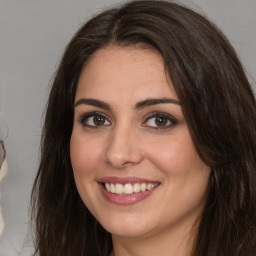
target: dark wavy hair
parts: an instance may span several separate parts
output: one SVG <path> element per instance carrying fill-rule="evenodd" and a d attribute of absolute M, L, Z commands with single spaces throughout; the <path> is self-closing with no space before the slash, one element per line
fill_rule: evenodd
<path fill-rule="evenodd" d="M 97 50 L 112 45 L 124 47 L 129 46 L 149 47 L 156 50 L 163 58 L 166 70 L 170 77 L 182 106 L 182 110 L 195 146 L 202 160 L 212 169 L 205 208 L 202 214 L 192 254 L 194 256 L 256 256 L 256 106 L 255 97 L 241 64 L 233 48 L 220 30 L 206 18 L 183 6 L 165 1 L 132 1 L 121 6 L 102 12 L 83 25 L 68 44 L 54 79 L 47 106 L 41 144 L 41 161 L 32 191 L 32 218 L 35 224 L 35 255 L 46 256 L 72 256 L 76 255 L 97 256 L 108 256 L 112 249 L 111 235 L 101 227 L 85 206 L 78 194 L 71 166 L 69 149 L 73 123 L 74 101 L 78 79 L 83 68 Z"/>

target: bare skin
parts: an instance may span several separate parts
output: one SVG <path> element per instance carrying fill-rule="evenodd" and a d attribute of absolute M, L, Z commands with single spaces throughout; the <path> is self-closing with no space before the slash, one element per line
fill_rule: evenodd
<path fill-rule="evenodd" d="M 197 222 L 204 207 L 206 193 L 209 179 L 210 169 L 200 158 L 191 139 L 181 107 L 171 81 L 166 75 L 162 58 L 159 54 L 149 50 L 132 48 L 123 48 L 114 46 L 97 51 L 82 71 L 78 84 L 75 101 L 74 123 L 70 145 L 70 154 L 76 185 L 82 200 L 94 216 L 112 236 L 114 250 L 112 256 L 171 256 L 189 256 L 196 232 Z M 121 181 L 125 187 L 133 179 L 155 185 L 150 194 L 142 200 L 134 190 L 130 195 L 118 194 L 116 180 Z M 106 183 L 112 183 L 114 190 L 109 192 Z"/>

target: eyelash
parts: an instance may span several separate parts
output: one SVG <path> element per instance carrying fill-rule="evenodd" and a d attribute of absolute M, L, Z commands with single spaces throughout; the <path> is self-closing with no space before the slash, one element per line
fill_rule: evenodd
<path fill-rule="evenodd" d="M 87 122 L 89 118 L 94 117 L 98 117 L 103 118 L 108 121 L 107 122 L 111 123 L 110 122 L 105 114 L 101 113 L 102 112 L 92 111 L 94 112 L 90 112 L 80 116 L 79 122 L 85 127 L 93 128 L 96 129 L 103 126 L 105 126 L 107 125 L 102 124 L 104 125 L 92 125 L 86 124 L 86 120 Z M 108 124 L 107 127 L 108 126 L 109 126 Z"/>
<path fill-rule="evenodd" d="M 149 116 L 146 117 L 146 121 L 144 121 L 142 125 L 144 126 L 148 126 L 147 125 L 144 124 L 146 123 L 151 119 L 155 118 L 159 118 L 166 119 L 166 121 L 170 123 L 170 124 L 162 126 L 149 126 L 150 127 L 154 129 L 169 129 L 178 124 L 178 123 L 177 119 L 170 115 L 166 113 L 162 112 L 154 112 L 147 115 Z"/>
<path fill-rule="evenodd" d="M 149 127 L 153 129 L 169 129 L 174 126 L 178 123 L 177 119 L 170 115 L 166 113 L 162 112 L 152 112 L 146 116 L 146 120 L 142 123 L 142 126 L 147 127 Z M 93 111 L 80 116 L 79 122 L 85 127 L 87 127 L 95 129 L 99 128 L 103 126 L 107 126 L 111 125 L 111 123 L 105 114 L 100 112 L 94 111 Z M 154 118 L 159 118 L 166 119 L 165 121 L 169 122 L 169 124 L 168 125 L 158 126 L 146 125 L 147 122 Z M 92 117 L 97 117 L 102 118 L 104 119 L 104 123 L 107 122 L 110 124 L 94 125 L 87 124 L 89 118 L 91 118 Z"/>

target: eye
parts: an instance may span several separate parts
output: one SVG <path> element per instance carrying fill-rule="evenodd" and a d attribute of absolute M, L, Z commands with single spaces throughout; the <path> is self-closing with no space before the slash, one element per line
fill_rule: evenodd
<path fill-rule="evenodd" d="M 80 122 L 81 122 L 83 126 L 91 127 L 95 128 L 103 126 L 109 126 L 111 124 L 110 122 L 105 115 L 105 114 L 97 112 L 92 112 L 81 116 L 80 118 Z"/>
<path fill-rule="evenodd" d="M 144 123 L 141 125 L 151 127 L 157 129 L 162 129 L 169 128 L 177 124 L 177 120 L 175 118 L 168 114 L 164 113 L 160 113 L 156 112 L 158 113 L 151 113 Z"/>

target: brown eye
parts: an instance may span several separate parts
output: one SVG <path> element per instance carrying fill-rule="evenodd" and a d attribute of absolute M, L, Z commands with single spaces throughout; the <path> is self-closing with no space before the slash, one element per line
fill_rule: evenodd
<path fill-rule="evenodd" d="M 111 124 L 105 116 L 105 115 L 98 113 L 90 113 L 85 115 L 80 118 L 80 122 L 81 122 L 83 126 L 91 127 L 95 128 L 103 126 L 109 126 Z"/>
<path fill-rule="evenodd" d="M 155 124 L 158 126 L 166 126 L 168 123 L 168 119 L 164 117 L 156 117 L 155 120 Z"/>
<path fill-rule="evenodd" d="M 106 118 L 101 116 L 94 116 L 93 118 L 93 122 L 96 126 L 100 126 L 104 125 Z"/>
<path fill-rule="evenodd" d="M 166 113 L 160 113 L 156 112 L 158 113 L 152 113 L 143 124 L 143 126 L 151 127 L 155 129 L 161 129 L 170 128 L 177 124 L 177 120 L 173 117 Z"/>

